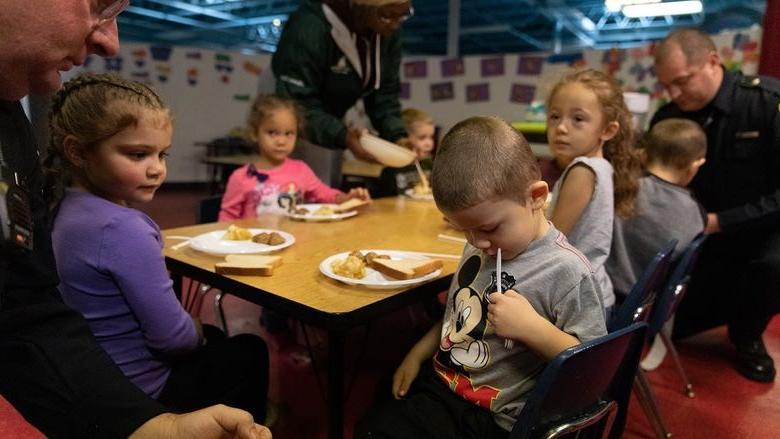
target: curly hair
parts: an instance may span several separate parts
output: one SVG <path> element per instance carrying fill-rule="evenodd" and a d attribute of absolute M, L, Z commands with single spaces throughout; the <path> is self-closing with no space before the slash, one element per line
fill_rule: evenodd
<path fill-rule="evenodd" d="M 137 125 L 144 110 L 160 111 L 168 123 L 172 123 L 172 116 L 169 108 L 151 88 L 141 83 L 125 79 L 115 74 L 84 74 L 67 81 L 53 98 L 49 117 L 50 137 L 48 149 L 43 164 L 45 174 L 47 195 L 51 200 L 52 204 L 56 204 L 62 196 L 64 188 L 69 185 L 77 170 L 66 157 L 64 147 L 66 137 L 72 136 L 88 149 L 92 149 L 104 141 L 128 127 Z"/>
<path fill-rule="evenodd" d="M 632 116 L 625 103 L 621 89 L 615 79 L 602 72 L 591 69 L 585 69 L 571 73 L 560 80 L 553 88 L 548 99 L 548 106 L 554 95 L 566 84 L 578 83 L 594 93 L 597 98 L 604 116 L 604 120 L 609 122 L 616 121 L 619 126 L 617 134 L 611 139 L 605 142 L 603 149 L 604 158 L 610 162 L 614 170 L 614 199 L 615 211 L 619 216 L 626 218 L 632 216 L 634 212 L 634 206 L 639 187 L 638 181 L 641 170 L 641 163 L 639 155 L 634 146 L 634 133 L 632 123 Z"/>

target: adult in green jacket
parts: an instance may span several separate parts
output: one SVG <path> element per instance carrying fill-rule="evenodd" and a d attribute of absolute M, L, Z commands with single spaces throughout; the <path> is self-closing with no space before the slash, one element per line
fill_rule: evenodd
<path fill-rule="evenodd" d="M 395 142 L 405 137 L 406 133 L 400 114 L 399 94 L 400 90 L 399 74 L 401 53 L 400 26 L 413 12 L 410 0 L 304 0 L 298 10 L 290 16 L 272 60 L 272 67 L 276 80 L 276 90 L 279 95 L 293 98 L 303 106 L 306 112 L 306 136 L 309 141 L 329 149 L 350 149 L 359 159 L 374 160 L 360 145 L 361 130 L 346 127 L 343 120 L 345 114 L 359 99 L 363 99 L 367 115 L 382 138 Z"/>

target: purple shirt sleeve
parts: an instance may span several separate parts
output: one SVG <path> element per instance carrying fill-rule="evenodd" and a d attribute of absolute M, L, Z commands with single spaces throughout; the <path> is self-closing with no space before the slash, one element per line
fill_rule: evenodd
<path fill-rule="evenodd" d="M 119 288 L 133 313 L 138 320 L 144 336 L 150 349 L 169 354 L 177 354 L 189 352 L 197 348 L 199 339 L 193 321 L 178 301 L 172 289 L 172 282 L 165 267 L 164 259 L 161 251 L 162 243 L 158 226 L 144 217 L 133 215 L 116 216 L 104 229 L 104 233 L 99 251 L 98 263 L 100 267 L 112 273 Z"/>

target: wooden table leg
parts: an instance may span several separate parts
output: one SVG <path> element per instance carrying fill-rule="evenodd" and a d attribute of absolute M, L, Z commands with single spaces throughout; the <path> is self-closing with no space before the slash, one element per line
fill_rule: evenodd
<path fill-rule="evenodd" d="M 327 391 L 328 413 L 328 439 L 342 439 L 344 428 L 344 347 L 344 333 L 336 330 L 330 330 L 328 337 L 328 387 Z"/>

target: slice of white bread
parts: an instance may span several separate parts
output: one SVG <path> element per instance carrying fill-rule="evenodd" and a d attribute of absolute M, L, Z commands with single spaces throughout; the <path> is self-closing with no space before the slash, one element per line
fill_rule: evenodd
<path fill-rule="evenodd" d="M 398 279 L 410 279 L 423 276 L 442 268 L 443 264 L 441 260 L 437 259 L 413 260 L 409 259 L 401 260 L 379 259 L 374 258 L 369 266 L 385 275 Z"/>
<path fill-rule="evenodd" d="M 333 210 L 338 213 L 353 210 L 356 208 L 370 203 L 370 200 L 363 200 L 355 198 L 352 198 L 336 206 Z"/>
<path fill-rule="evenodd" d="M 227 255 L 224 262 L 219 262 L 215 264 L 215 271 L 219 274 L 236 275 L 273 276 L 274 269 L 282 265 L 282 260 L 281 256 L 254 255 Z"/>

